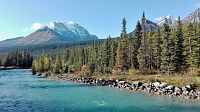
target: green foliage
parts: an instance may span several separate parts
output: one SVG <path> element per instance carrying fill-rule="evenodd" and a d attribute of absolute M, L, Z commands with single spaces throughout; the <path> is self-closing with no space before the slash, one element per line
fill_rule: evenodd
<path fill-rule="evenodd" d="M 9 52 L 5 55 L 1 57 L 1 65 L 6 67 L 10 67 L 12 66 L 20 68 L 31 68 L 32 64 L 33 58 L 30 53 L 24 50 L 22 51 L 16 50 L 18 51 L 13 51 Z"/>
<path fill-rule="evenodd" d="M 38 72 L 44 72 L 49 70 L 51 65 L 49 56 L 45 54 L 44 53 L 44 52 L 36 58 L 33 62 L 32 68 L 36 69 L 33 71 Z"/>
<path fill-rule="evenodd" d="M 130 59 L 129 55 L 130 57 L 129 53 L 131 52 L 129 52 L 128 39 L 129 41 L 128 36 L 126 32 L 126 21 L 127 20 L 123 19 L 122 27 L 122 31 L 120 39 L 118 43 L 117 51 L 116 60 L 116 69 L 123 70 L 121 71 L 128 70 L 130 66 Z"/>
<path fill-rule="evenodd" d="M 139 61 L 140 65 L 139 67 L 141 71 L 146 71 L 151 70 L 151 63 L 152 65 L 151 60 L 151 56 L 153 56 L 149 53 L 151 53 L 150 38 L 152 35 L 152 29 L 150 29 L 150 33 L 149 31 L 147 35 L 145 24 L 146 24 L 145 20 L 146 21 L 145 17 L 143 16 L 142 22 L 142 26 L 143 34 L 142 36 L 141 45 L 139 49 Z"/>
<path fill-rule="evenodd" d="M 56 61 L 54 67 L 53 72 L 59 74 L 60 73 L 62 68 L 61 61 L 59 55 L 56 57 Z"/>
<path fill-rule="evenodd" d="M 96 66 L 95 61 L 95 60 L 92 60 L 89 64 L 89 73 L 92 74 L 95 72 L 95 66 L 96 68 L 95 64 Z"/>
<path fill-rule="evenodd" d="M 185 60 L 186 62 L 185 55 L 182 53 L 184 53 L 184 49 L 183 45 L 184 39 L 183 37 L 182 24 L 179 16 L 178 20 L 177 24 L 178 22 L 178 24 L 175 34 L 175 61 L 174 59 L 175 63 L 175 68 L 176 66 L 175 71 L 179 73 L 180 73 L 180 72 L 185 70 L 186 68 L 186 64 Z"/>
<path fill-rule="evenodd" d="M 76 69 L 74 65 L 70 65 L 69 68 L 69 73 L 74 73 Z"/>
<path fill-rule="evenodd" d="M 161 70 L 161 72 L 165 74 L 169 74 L 170 73 L 170 69 L 171 55 L 170 49 L 171 45 L 170 47 L 171 43 L 170 42 L 171 30 L 169 26 L 169 24 L 168 26 L 165 22 L 164 26 L 163 35 L 163 40 L 162 55 Z"/>
<path fill-rule="evenodd" d="M 120 37 L 121 38 L 113 39 L 109 36 L 104 43 L 91 42 L 89 45 L 80 46 L 66 49 L 52 55 L 48 55 L 43 52 L 34 59 L 32 66 L 32 70 L 34 74 L 38 72 L 45 72 L 50 71 L 56 74 L 60 74 L 64 73 L 71 74 L 79 74 L 83 77 L 90 77 L 94 75 L 98 75 L 99 76 L 107 74 L 121 75 L 128 71 L 132 74 L 139 74 L 160 73 L 167 75 L 178 73 L 185 73 L 189 68 L 194 69 L 199 69 L 200 65 L 200 24 L 191 24 L 184 26 L 181 22 L 179 17 L 176 28 L 171 28 L 166 22 L 163 27 L 154 31 L 152 28 L 147 30 L 145 25 L 146 21 L 144 13 L 141 21 L 137 23 L 135 31 L 129 35 L 126 31 L 126 21 L 127 20 L 123 19 L 122 26 L 122 31 Z M 28 61 L 22 61 L 28 59 L 32 59 L 30 55 L 25 52 L 21 53 L 13 53 L 3 57 L 1 60 L 2 64 L 5 65 L 27 66 L 29 65 Z M 29 57 L 31 58 L 23 58 L 25 57 Z"/>
<path fill-rule="evenodd" d="M 87 65 L 83 65 L 81 69 L 81 76 L 84 77 L 89 77 L 90 75 L 89 67 Z"/>
<path fill-rule="evenodd" d="M 138 59 L 139 49 L 141 45 L 142 33 L 142 27 L 139 21 L 138 20 L 136 27 L 136 29 L 134 35 L 133 34 L 130 38 L 130 42 L 132 43 L 130 43 L 131 53 L 131 66 L 135 68 L 135 69 L 139 69 L 139 63 Z"/>
<path fill-rule="evenodd" d="M 162 54 L 162 39 L 161 34 L 162 36 L 161 31 L 159 27 L 156 32 L 154 34 L 155 38 L 153 43 L 154 49 L 154 54 L 155 62 L 155 66 L 156 70 L 159 70 L 161 65 L 161 60 L 162 62 L 161 58 L 162 56 L 161 52 Z"/>

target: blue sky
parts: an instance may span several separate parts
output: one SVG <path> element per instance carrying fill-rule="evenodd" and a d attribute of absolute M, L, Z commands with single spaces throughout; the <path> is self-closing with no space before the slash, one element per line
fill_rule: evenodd
<path fill-rule="evenodd" d="M 39 28 L 41 24 L 47 24 L 54 21 L 60 21 L 62 22 L 73 21 L 85 27 L 92 34 L 96 34 L 100 38 L 106 38 L 109 34 L 113 37 L 118 36 L 121 30 L 121 21 L 124 16 L 127 20 L 127 31 L 129 32 L 133 30 L 137 21 L 141 18 L 143 10 L 145 12 L 147 18 L 151 20 L 169 15 L 173 15 L 175 17 L 179 16 L 184 17 L 199 7 L 200 7 L 200 0 L 0 0 L 0 40 L 22 36 L 25 36 L 29 34 Z"/>

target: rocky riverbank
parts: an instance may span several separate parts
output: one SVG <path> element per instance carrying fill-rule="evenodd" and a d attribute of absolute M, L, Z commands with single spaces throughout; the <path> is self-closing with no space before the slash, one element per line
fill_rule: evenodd
<path fill-rule="evenodd" d="M 0 70 L 8 70 L 15 69 L 19 69 L 17 67 L 11 66 L 13 67 L 8 67 L 0 66 Z"/>
<path fill-rule="evenodd" d="M 54 77 L 47 73 L 42 73 L 44 74 L 35 74 L 38 76 L 43 77 L 47 77 L 52 79 L 61 80 L 71 81 L 73 82 L 89 84 L 99 86 L 107 86 L 115 88 L 132 90 L 133 91 L 139 91 L 156 94 L 157 95 L 163 95 L 168 96 L 174 98 L 185 98 L 193 100 L 200 100 L 200 91 L 196 91 L 194 86 L 192 85 L 188 85 L 181 87 L 177 87 L 173 85 L 168 85 L 167 83 L 158 81 L 151 83 L 144 83 L 137 81 L 132 81 L 131 83 L 127 81 L 123 80 L 113 79 L 106 80 L 108 79 L 103 79 L 85 78 L 75 78 L 57 77 L 59 76 Z"/>

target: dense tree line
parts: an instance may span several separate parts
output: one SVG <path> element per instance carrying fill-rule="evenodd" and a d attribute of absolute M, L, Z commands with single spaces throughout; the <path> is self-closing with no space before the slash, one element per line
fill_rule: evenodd
<path fill-rule="evenodd" d="M 33 73 L 39 72 L 50 71 L 58 74 L 61 73 L 80 73 L 88 76 L 94 74 L 109 74 L 115 71 L 120 74 L 130 69 L 133 69 L 144 72 L 149 72 L 156 71 L 165 75 L 177 73 L 184 73 L 190 70 L 200 67 L 200 24 L 191 24 L 183 25 L 179 17 L 175 25 L 171 27 L 165 22 L 162 28 L 158 28 L 157 30 L 150 29 L 146 29 L 146 19 L 144 13 L 142 20 L 137 22 L 136 28 L 134 32 L 130 34 L 127 34 L 126 29 L 126 21 L 124 17 L 122 24 L 122 31 L 119 39 L 113 39 L 109 36 L 104 43 L 98 43 L 93 42 L 91 46 L 85 46 L 63 50 L 53 56 L 49 56 L 43 53 L 34 60 L 33 65 Z"/>
<path fill-rule="evenodd" d="M 7 53 L 6 55 L 2 56 L 1 57 L 1 64 L 0 62 L 1 66 L 7 67 L 11 67 L 24 68 L 31 68 L 32 64 L 33 58 L 30 53 L 24 50 L 22 51 L 18 51 L 19 50 L 15 51 L 12 51 Z"/>

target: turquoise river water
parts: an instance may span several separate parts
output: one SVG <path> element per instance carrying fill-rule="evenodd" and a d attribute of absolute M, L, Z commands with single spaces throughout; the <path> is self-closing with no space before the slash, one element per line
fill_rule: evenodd
<path fill-rule="evenodd" d="M 70 82 L 58 81 L 51 80 L 44 78 L 38 78 L 37 76 L 33 76 L 29 70 L 17 69 L 19 70 L 14 70 L 0 71 L 0 112 L 200 112 L 200 103 L 192 101 L 176 100 L 169 98 L 141 93 L 125 90 L 121 90 L 113 88 L 105 87 L 94 86 L 83 84 Z"/>

